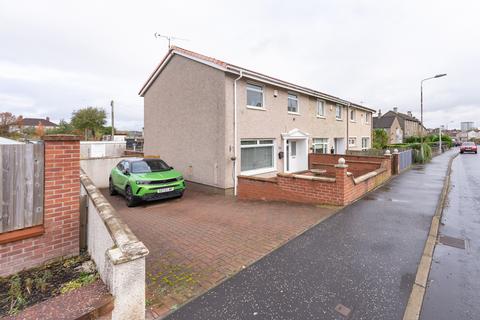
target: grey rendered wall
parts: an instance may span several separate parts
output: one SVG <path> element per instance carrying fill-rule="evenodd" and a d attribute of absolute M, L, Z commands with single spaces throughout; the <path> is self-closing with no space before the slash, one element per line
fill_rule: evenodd
<path fill-rule="evenodd" d="M 187 180 L 218 187 L 225 188 L 225 156 L 224 152 L 225 136 L 225 77 L 224 72 L 183 57 L 175 55 L 155 81 L 144 96 L 144 155 L 158 155 L 172 166 L 183 173 Z"/>

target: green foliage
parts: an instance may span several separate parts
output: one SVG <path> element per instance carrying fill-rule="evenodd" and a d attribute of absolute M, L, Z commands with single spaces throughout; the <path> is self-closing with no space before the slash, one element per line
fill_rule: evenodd
<path fill-rule="evenodd" d="M 79 277 L 78 278 L 73 280 L 66 283 L 61 287 L 60 292 L 63 294 L 94 282 L 98 277 L 98 275 L 94 273 L 90 274 L 91 273 L 81 273 Z"/>
<path fill-rule="evenodd" d="M 92 132 L 93 136 L 97 136 L 100 132 L 106 122 L 106 114 L 105 110 L 101 108 L 91 107 L 80 109 L 73 112 L 72 115 L 71 123 L 75 129 L 77 129 L 83 132 Z"/>
<path fill-rule="evenodd" d="M 449 145 L 447 146 L 451 147 L 453 146 L 453 142 L 451 137 L 447 135 L 443 135 L 442 133 L 441 141 L 442 139 L 442 144 Z M 433 142 L 439 142 L 440 138 L 439 139 L 439 135 L 431 135 L 430 137 L 430 141 Z"/>
<path fill-rule="evenodd" d="M 10 301 L 10 308 L 8 313 L 11 315 L 18 313 L 18 311 L 22 309 L 26 303 L 26 299 L 23 295 L 22 290 L 22 283 L 21 279 L 17 274 L 10 279 L 10 286 L 8 292 L 9 297 L 8 298 Z"/>
<path fill-rule="evenodd" d="M 373 140 L 372 147 L 375 149 L 381 149 L 385 148 L 388 143 L 388 135 L 386 131 L 382 129 L 375 129 L 373 132 Z"/>
<path fill-rule="evenodd" d="M 432 158 L 432 150 L 431 146 L 427 143 L 422 143 L 424 144 L 412 144 L 411 146 L 414 151 L 414 161 L 417 163 L 424 163 L 430 161 Z"/>
<path fill-rule="evenodd" d="M 47 134 L 74 134 L 76 130 L 75 129 L 73 126 L 73 125 L 62 119 L 59 124 L 57 128 L 47 130 Z"/>

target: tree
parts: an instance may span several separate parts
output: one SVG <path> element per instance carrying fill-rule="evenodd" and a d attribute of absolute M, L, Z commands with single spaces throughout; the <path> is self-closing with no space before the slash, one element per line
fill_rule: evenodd
<path fill-rule="evenodd" d="M 10 134 L 10 128 L 11 126 L 20 125 L 21 123 L 22 118 L 21 116 L 17 117 L 12 114 L 13 113 L 7 112 L 0 112 L 0 135 L 6 136 Z"/>
<path fill-rule="evenodd" d="M 60 120 L 59 124 L 56 128 L 47 130 L 47 134 L 73 134 L 75 133 L 75 129 L 71 124 L 66 121 L 62 119 L 63 120 Z"/>
<path fill-rule="evenodd" d="M 91 107 L 80 109 L 73 112 L 72 115 L 71 123 L 75 129 L 84 131 L 86 140 L 89 130 L 94 137 L 97 132 L 103 128 L 103 126 L 106 122 L 106 114 L 105 110 L 101 108 Z"/>
<path fill-rule="evenodd" d="M 42 123 L 40 122 L 39 122 L 35 129 L 35 133 L 37 137 L 43 137 L 45 134 L 45 129 Z"/>
<path fill-rule="evenodd" d="M 373 141 L 372 145 L 374 149 L 381 149 L 385 148 L 388 143 L 388 135 L 386 131 L 382 129 L 375 129 L 373 133 Z"/>

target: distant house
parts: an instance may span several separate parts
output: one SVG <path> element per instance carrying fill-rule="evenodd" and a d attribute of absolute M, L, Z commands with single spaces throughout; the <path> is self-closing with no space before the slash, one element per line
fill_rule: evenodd
<path fill-rule="evenodd" d="M 39 125 L 43 126 L 44 130 L 54 129 L 54 128 L 58 127 L 58 125 L 52 122 L 51 122 L 49 117 L 44 118 L 20 118 L 19 121 L 18 125 L 14 126 L 11 126 L 9 130 L 11 132 L 18 132 L 24 129 L 29 129 L 31 128 L 36 129 Z"/>
<path fill-rule="evenodd" d="M 394 144 L 403 142 L 403 131 L 400 125 L 399 118 L 396 116 L 386 116 L 382 117 L 373 117 L 373 129 L 382 129 L 386 131 L 388 136 L 388 144 Z"/>
<path fill-rule="evenodd" d="M 0 137 L 0 145 L 10 145 L 23 144 L 23 142 L 21 142 L 14 140 L 2 137 Z"/>
<path fill-rule="evenodd" d="M 426 135 L 427 131 L 425 127 L 421 125 L 421 121 L 415 117 L 413 115 L 411 111 L 408 111 L 407 114 L 399 112 L 396 107 L 384 114 L 383 115 L 379 109 L 378 116 L 374 118 L 374 124 L 376 120 L 378 124 L 384 125 L 383 120 L 378 119 L 391 118 L 396 118 L 398 122 L 403 133 L 403 142 L 407 138 L 413 136 L 420 136 L 421 134 Z M 388 123 L 390 121 L 386 120 L 384 121 Z"/>

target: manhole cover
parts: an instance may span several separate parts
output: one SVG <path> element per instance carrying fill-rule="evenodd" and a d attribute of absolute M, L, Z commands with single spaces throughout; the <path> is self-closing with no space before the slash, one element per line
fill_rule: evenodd
<path fill-rule="evenodd" d="M 335 308 L 336 311 L 345 317 L 347 317 L 348 318 L 351 312 L 351 309 L 347 307 L 342 304 L 338 304 Z"/>
<path fill-rule="evenodd" d="M 461 249 L 465 249 L 465 241 L 464 239 L 451 237 L 449 236 L 441 235 L 439 238 L 439 242 L 445 245 Z"/>

